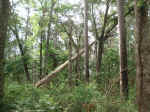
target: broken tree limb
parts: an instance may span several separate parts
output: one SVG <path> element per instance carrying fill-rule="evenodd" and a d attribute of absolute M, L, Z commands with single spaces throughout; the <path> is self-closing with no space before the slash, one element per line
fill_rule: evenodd
<path fill-rule="evenodd" d="M 69 63 L 69 60 L 66 61 L 62 64 L 59 66 L 53 71 L 48 75 L 43 78 L 34 85 L 37 87 L 39 87 L 44 84 L 51 81 L 53 78 L 53 77 L 57 76 L 57 73 L 64 69 Z M 81 56 L 84 52 L 84 48 L 80 50 L 79 53 L 72 57 L 71 59 L 73 62 L 76 58 L 77 60 L 77 57 Z M 92 42 L 89 46 L 90 47 L 94 44 L 95 44 L 96 41 Z"/>

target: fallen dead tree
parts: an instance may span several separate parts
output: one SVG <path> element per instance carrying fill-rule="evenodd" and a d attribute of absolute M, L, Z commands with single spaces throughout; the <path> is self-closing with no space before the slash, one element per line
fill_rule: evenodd
<path fill-rule="evenodd" d="M 34 85 L 37 87 L 39 87 L 44 84 L 51 81 L 53 78 L 53 77 L 57 76 L 57 73 L 64 69 L 69 63 L 69 60 L 66 61 L 62 64 L 59 66 L 53 71 L 48 75 L 43 78 Z M 83 54 L 84 52 L 84 48 L 80 50 L 79 53 L 72 57 L 71 60 L 73 61 Z M 92 42 L 89 46 L 90 47 L 94 44 L 95 44 L 96 41 Z"/>

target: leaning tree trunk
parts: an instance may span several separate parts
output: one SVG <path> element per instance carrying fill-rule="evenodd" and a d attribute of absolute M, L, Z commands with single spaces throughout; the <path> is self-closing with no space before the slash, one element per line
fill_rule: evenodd
<path fill-rule="evenodd" d="M 124 11 L 124 7 L 125 1 L 123 0 L 119 0 L 117 1 L 118 9 L 118 19 L 119 29 L 120 45 L 120 95 L 122 99 L 127 99 L 128 97 L 128 77 L 127 62 L 127 53 L 126 38 L 126 31 L 125 22 Z"/>
<path fill-rule="evenodd" d="M 59 66 L 53 71 L 48 75 L 43 78 L 35 84 L 36 87 L 40 87 L 40 86 L 49 82 L 54 78 L 52 77 L 56 77 L 58 72 L 62 71 L 69 63 L 69 60 L 66 61 L 62 64 Z M 75 60 L 85 52 L 85 49 L 83 49 L 79 51 L 79 53 L 72 57 L 71 60 L 73 62 Z M 94 43 L 95 45 L 95 41 L 91 43 L 88 47 L 91 47 Z"/>
<path fill-rule="evenodd" d="M 150 68 L 149 70 L 150 64 L 150 26 L 148 14 L 148 1 L 139 0 L 135 0 L 135 8 L 136 26 L 136 61 L 137 68 L 136 75 L 136 86 L 137 92 L 136 90 L 137 98 L 138 108 L 138 112 L 150 112 Z M 142 4 L 138 5 L 141 1 Z"/>
<path fill-rule="evenodd" d="M 14 32 L 18 43 L 18 44 L 21 54 L 23 64 L 24 68 L 24 70 L 26 77 L 28 81 L 32 81 L 31 80 L 29 72 L 28 66 L 25 59 L 25 55 L 22 44 L 21 44 L 18 33 L 17 29 L 16 28 Z"/>
<path fill-rule="evenodd" d="M 85 60 L 84 58 L 85 65 L 84 63 L 85 69 L 85 73 L 86 81 L 89 82 L 89 54 L 88 41 L 88 0 L 84 0 L 84 6 L 85 4 L 84 9 L 85 7 L 84 12 L 84 37 L 85 35 L 84 40 L 85 55 Z"/>
<path fill-rule="evenodd" d="M 24 70 L 27 80 L 27 81 L 31 81 L 29 71 L 28 66 L 25 59 L 25 53 L 23 47 L 23 46 L 20 41 L 18 31 L 16 24 L 15 25 L 14 29 L 11 27 L 9 27 L 12 31 L 16 38 L 19 48 L 21 54 L 23 66 L 24 66 Z"/>
<path fill-rule="evenodd" d="M 3 89 L 4 85 L 4 55 L 5 41 L 7 37 L 7 27 L 8 19 L 8 15 L 9 9 L 8 11 L 9 7 L 9 0 L 0 0 L 0 16 L 1 14 L 0 21 L 0 104 L 2 104 L 4 93 Z"/>

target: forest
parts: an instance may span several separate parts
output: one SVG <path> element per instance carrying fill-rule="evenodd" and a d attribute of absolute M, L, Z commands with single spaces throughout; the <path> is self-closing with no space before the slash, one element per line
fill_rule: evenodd
<path fill-rule="evenodd" d="M 0 0 L 0 112 L 150 112 L 150 0 Z"/>

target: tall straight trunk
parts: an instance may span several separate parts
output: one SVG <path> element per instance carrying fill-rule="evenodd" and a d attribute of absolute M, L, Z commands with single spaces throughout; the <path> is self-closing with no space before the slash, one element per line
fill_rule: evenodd
<path fill-rule="evenodd" d="M 50 16 L 49 14 L 50 17 L 48 27 L 47 37 L 46 44 L 45 58 L 44 63 L 44 75 L 47 75 L 48 73 L 48 57 L 49 43 L 51 35 L 51 29 L 52 19 L 53 11 L 55 3 L 53 0 L 52 1 L 52 3 L 50 11 Z"/>
<path fill-rule="evenodd" d="M 119 29 L 120 45 L 120 95 L 122 99 L 127 99 L 128 97 L 128 77 L 127 62 L 127 52 L 126 39 L 127 41 L 126 36 L 126 29 L 125 24 L 124 9 L 125 11 L 124 7 L 125 1 L 123 0 L 119 0 L 117 1 L 118 9 L 118 17 Z"/>
<path fill-rule="evenodd" d="M 80 71 L 80 65 L 79 67 L 80 63 L 80 57 L 77 57 L 76 61 L 75 62 L 75 67 L 76 81 L 76 86 L 80 85 L 79 84 L 79 80 L 81 80 L 81 78 L 80 74 L 81 76 Z M 80 43 L 82 31 L 79 33 L 79 35 L 77 40 L 76 49 L 76 54 L 79 55 L 80 45 L 81 47 Z"/>
<path fill-rule="evenodd" d="M 40 80 L 43 76 L 42 77 L 43 73 L 43 56 L 42 52 L 43 46 L 43 36 L 44 32 L 42 31 L 41 31 L 40 44 L 40 72 L 39 76 Z"/>
<path fill-rule="evenodd" d="M 136 75 L 136 89 L 138 108 L 138 112 L 150 112 L 150 68 L 149 70 L 150 64 L 150 26 L 148 14 L 148 1 L 139 0 L 135 0 L 135 10 L 136 24 L 135 28 L 136 28 L 135 32 L 136 40 Z M 142 3 L 144 3 L 140 5 L 142 6 L 137 5 L 141 2 Z"/>
<path fill-rule="evenodd" d="M 79 64 L 80 60 L 80 57 L 77 57 L 75 64 L 75 68 L 76 78 L 76 85 L 78 85 L 78 81 L 80 80 L 80 65 L 79 67 L 80 63 Z M 79 48 L 77 48 L 76 51 L 77 55 L 79 55 Z"/>
<path fill-rule="evenodd" d="M 81 76 L 80 71 L 80 65 L 79 67 L 80 63 L 80 57 L 77 57 L 75 65 L 75 69 L 76 77 L 76 83 L 78 83 L 79 80 L 81 80 L 81 77 L 80 74 Z M 76 50 L 77 55 L 79 55 L 79 51 L 80 47 L 79 46 Z M 77 84 L 77 85 L 78 85 L 79 84 Z"/>
<path fill-rule="evenodd" d="M 0 106 L 3 102 L 4 90 L 3 91 L 4 85 L 4 62 L 5 64 L 4 59 L 4 55 L 5 41 L 7 37 L 7 30 L 8 18 L 9 12 L 8 14 L 9 10 L 9 0 L 0 0 L 0 16 L 1 14 L 0 21 Z"/>
<path fill-rule="evenodd" d="M 85 55 L 84 63 L 85 69 L 85 73 L 86 81 L 89 82 L 89 54 L 88 41 L 88 0 L 84 0 L 84 6 L 85 4 L 84 9 L 85 7 L 84 12 L 84 34 L 85 38 L 84 36 L 84 41 Z"/>
<path fill-rule="evenodd" d="M 73 83 L 72 82 L 72 76 L 73 78 L 72 73 L 72 59 L 71 61 L 72 55 L 72 43 L 70 38 L 71 38 L 73 37 L 69 37 L 69 62 L 68 66 L 69 76 L 69 83 L 71 87 Z M 71 35 L 70 34 L 70 36 L 71 36 Z"/>

